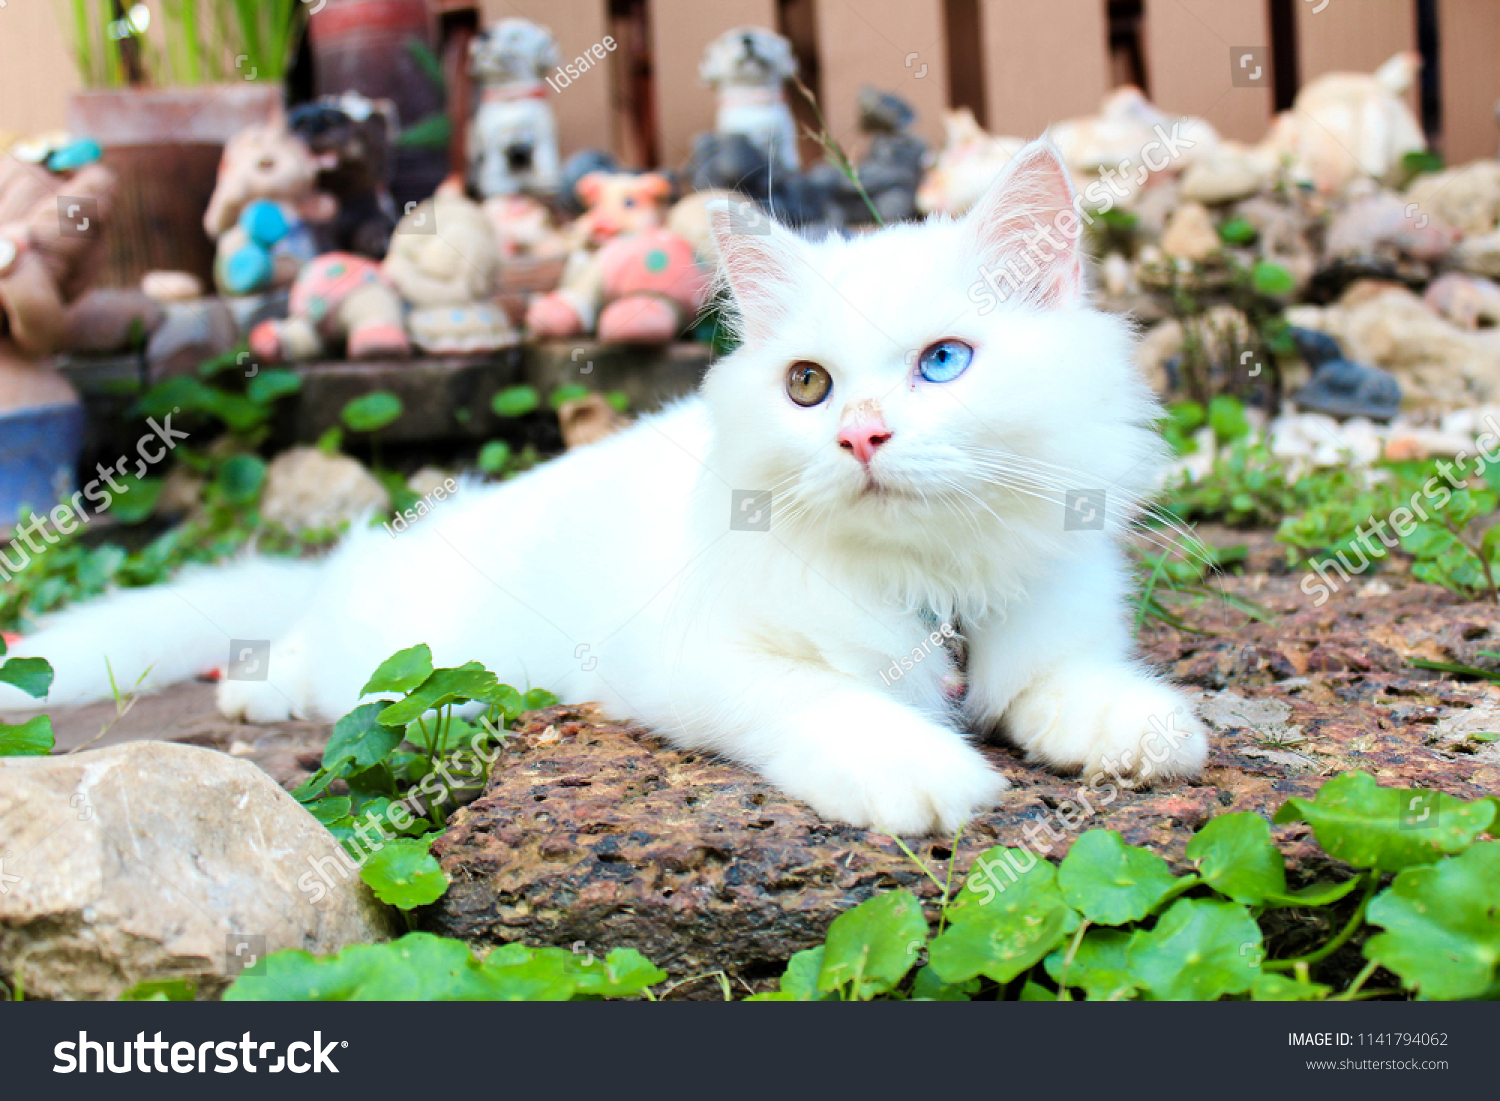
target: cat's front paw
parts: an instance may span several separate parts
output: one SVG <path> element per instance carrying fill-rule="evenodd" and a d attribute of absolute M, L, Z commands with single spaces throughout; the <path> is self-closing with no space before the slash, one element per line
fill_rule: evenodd
<path fill-rule="evenodd" d="M 292 700 L 274 684 L 268 680 L 226 680 L 219 683 L 216 700 L 218 709 L 223 716 L 232 720 L 254 724 L 264 724 L 288 721 L 294 717 L 296 709 Z"/>
<path fill-rule="evenodd" d="M 1195 776 L 1201 771 L 1208 755 L 1208 734 L 1181 691 L 1125 668 L 1058 674 L 1021 692 L 1006 713 L 1004 725 L 1011 738 L 1026 751 L 1027 759 L 1067 772 L 1079 772 L 1089 779 L 1102 775 L 1130 788 Z"/>
<path fill-rule="evenodd" d="M 1009 784 L 958 732 L 931 724 L 911 724 L 914 729 L 882 731 L 884 736 L 859 738 L 845 752 L 815 765 L 805 757 L 796 762 L 794 775 L 769 775 L 774 782 L 810 804 L 821 817 L 897 836 L 952 835 L 973 815 L 993 807 Z"/>

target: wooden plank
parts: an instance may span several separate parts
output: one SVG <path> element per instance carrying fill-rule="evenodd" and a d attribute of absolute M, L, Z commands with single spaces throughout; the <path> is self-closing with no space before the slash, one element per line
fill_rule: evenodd
<path fill-rule="evenodd" d="M 607 0 L 478 0 L 481 26 L 486 27 L 506 17 L 526 18 L 551 28 L 565 64 L 602 41 L 609 32 L 607 21 Z M 558 122 L 560 150 L 564 158 L 582 149 L 594 147 L 613 148 L 615 141 L 610 103 L 611 70 L 602 65 L 590 70 L 558 93 L 548 93 Z"/>
<path fill-rule="evenodd" d="M 917 110 L 916 131 L 934 145 L 941 144 L 943 133 L 941 115 L 947 104 L 948 77 L 942 0 L 862 0 L 857 4 L 828 0 L 816 5 L 822 88 L 822 108 L 832 134 L 850 146 L 857 135 L 857 98 L 860 87 L 868 83 L 883 91 L 896 92 Z"/>
<path fill-rule="evenodd" d="M 1439 0 L 1439 54 L 1441 61 L 1441 91 L 1443 108 L 1442 143 L 1444 156 L 1451 164 L 1461 164 L 1480 158 L 1495 158 L 1500 139 L 1495 112 L 1500 96 L 1500 0 Z"/>
<path fill-rule="evenodd" d="M 58 21 L 62 5 L 33 2 L 9 4 L 0 15 L 0 130 L 24 136 L 65 127 L 68 98 L 80 85 L 69 39 Z"/>
<path fill-rule="evenodd" d="M 1303 85 L 1321 75 L 1331 72 L 1371 73 L 1397 53 L 1417 50 L 1415 0 L 1330 0 L 1326 5 L 1304 1 L 1295 5 L 1300 79 Z M 1414 111 L 1419 111 L 1419 90 L 1415 85 L 1406 98 Z"/>
<path fill-rule="evenodd" d="M 1070 0 L 1065 5 L 1041 0 L 981 0 L 981 28 L 988 128 L 992 133 L 1030 138 L 1038 136 L 1049 124 L 1072 117 L 1096 113 L 1110 84 L 1105 0 Z"/>
<path fill-rule="evenodd" d="M 659 143 L 663 165 L 678 168 L 689 158 L 694 134 L 714 128 L 715 97 L 699 80 L 698 69 L 706 45 L 719 35 L 736 26 L 751 25 L 774 30 L 777 26 L 775 0 L 714 0 L 713 4 L 698 0 L 651 0 L 650 14 Z"/>
<path fill-rule="evenodd" d="M 1236 87 L 1232 81 L 1232 55 L 1236 47 L 1266 47 L 1271 42 L 1269 0 L 1237 0 L 1232 4 L 1219 0 L 1144 0 L 1144 47 L 1150 98 L 1165 111 L 1205 117 L 1223 137 L 1256 143 L 1266 135 L 1274 110 L 1273 84 L 1268 67 L 1262 87 Z"/>

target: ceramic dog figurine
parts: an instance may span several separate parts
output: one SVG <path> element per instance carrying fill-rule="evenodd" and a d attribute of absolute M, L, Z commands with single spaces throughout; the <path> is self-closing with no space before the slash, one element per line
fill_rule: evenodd
<path fill-rule="evenodd" d="M 390 100 L 373 100 L 351 91 L 342 95 L 325 97 L 294 109 L 289 115 L 289 125 L 319 161 L 318 190 L 334 197 L 339 209 L 320 250 L 342 250 L 379 260 L 385 257 L 398 216 L 389 188 L 393 145 L 397 129 L 396 108 Z"/>
<path fill-rule="evenodd" d="M 558 290 L 532 299 L 525 319 L 532 336 L 544 339 L 569 339 L 593 332 L 604 342 L 648 344 L 670 342 L 703 307 L 712 263 L 704 202 L 711 197 L 729 196 L 724 192 L 692 195 L 669 209 L 671 182 L 659 173 L 636 174 L 595 172 L 578 181 L 577 192 L 589 208 L 570 228 L 576 240 Z"/>
<path fill-rule="evenodd" d="M 1391 186 L 1400 181 L 1404 154 L 1426 150 L 1426 141 L 1421 125 L 1404 98 L 1419 74 L 1423 59 L 1415 52 L 1402 52 L 1391 57 L 1373 73 L 1327 73 L 1305 84 L 1298 93 L 1291 110 L 1276 118 L 1269 141 L 1277 153 L 1291 160 L 1294 179 L 1311 182 L 1320 194 L 1338 192 L 1355 180 L 1369 175 Z"/>
<path fill-rule="evenodd" d="M 559 52 L 549 29 L 528 20 L 508 17 L 474 39 L 470 48 L 470 71 L 478 91 L 478 106 L 469 137 L 470 181 L 482 198 L 521 193 L 546 194 L 557 192 L 561 178 L 556 121 L 546 98 L 545 74 L 559 63 Z"/>
<path fill-rule="evenodd" d="M 720 135 L 740 134 L 760 148 L 765 148 L 779 165 L 793 171 L 799 168 L 796 125 L 786 99 L 783 83 L 797 73 L 797 62 L 787 39 L 766 29 L 743 25 L 726 32 L 708 45 L 700 66 L 700 78 L 718 93 L 716 132 Z"/>

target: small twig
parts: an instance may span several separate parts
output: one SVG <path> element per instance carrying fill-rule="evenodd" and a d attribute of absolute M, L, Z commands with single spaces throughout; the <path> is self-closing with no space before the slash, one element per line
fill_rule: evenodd
<path fill-rule="evenodd" d="M 1364 984 L 1378 967 L 1378 962 L 1370 960 L 1345 993 L 1331 1000 L 1344 1001 L 1355 1000 Z"/>
<path fill-rule="evenodd" d="M 689 976 L 671 983 L 663 987 L 660 993 L 660 997 L 665 997 L 673 991 L 682 986 L 706 978 L 716 978 L 726 1002 L 733 1000 L 732 992 L 727 975 L 722 969 L 718 969 Z M 660 999 L 647 988 L 643 992 L 648 1000 L 655 1001 Z"/>
<path fill-rule="evenodd" d="M 793 75 L 792 79 L 798 91 L 807 102 L 813 111 L 820 130 L 816 133 L 809 127 L 804 126 L 805 133 L 822 148 L 842 174 L 853 184 L 877 225 L 883 227 L 885 223 L 863 185 L 856 167 L 847 155 L 838 140 L 831 135 L 814 94 L 799 77 Z"/>
<path fill-rule="evenodd" d="M 112 693 L 116 706 L 116 715 L 100 729 L 99 733 L 89 740 L 69 750 L 66 755 L 71 755 L 94 745 L 107 735 L 133 708 L 139 697 L 139 688 L 151 671 L 154 665 L 143 672 L 132 687 L 131 693 L 122 699 L 110 663 L 106 657 L 106 665 L 109 676 Z"/>
<path fill-rule="evenodd" d="M 963 829 L 963 824 L 960 824 L 956 831 L 951 844 L 946 881 L 944 885 L 940 908 L 939 935 L 943 934 L 946 924 L 947 911 L 951 898 L 951 890 L 959 840 Z"/>
<path fill-rule="evenodd" d="M 1451 517 L 1444 516 L 1445 525 L 1463 547 L 1478 560 L 1492 598 L 1496 603 L 1500 605 L 1500 588 L 1497 587 L 1490 563 L 1482 552 L 1482 546 L 1476 546 L 1464 533 Z"/>
<path fill-rule="evenodd" d="M 901 839 L 893 835 L 889 835 L 901 849 L 938 888 L 946 893 L 945 885 L 912 851 Z"/>

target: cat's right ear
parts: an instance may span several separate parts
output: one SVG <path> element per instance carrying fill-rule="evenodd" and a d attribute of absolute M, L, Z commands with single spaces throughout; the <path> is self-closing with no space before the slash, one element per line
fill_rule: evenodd
<path fill-rule="evenodd" d="M 748 343 L 758 343 L 774 333 L 786 313 L 798 271 L 804 266 L 800 239 L 775 223 L 766 213 L 747 199 L 718 199 L 707 204 L 711 233 L 719 256 L 720 272 L 738 306 L 740 336 Z"/>
<path fill-rule="evenodd" d="M 1044 308 L 1076 302 L 1084 290 L 1080 242 L 1082 221 L 1078 213 L 1071 176 L 1056 146 L 1044 138 L 1030 143 L 1017 152 L 963 220 L 983 261 L 986 281 L 1003 288 L 1003 293 Z"/>

